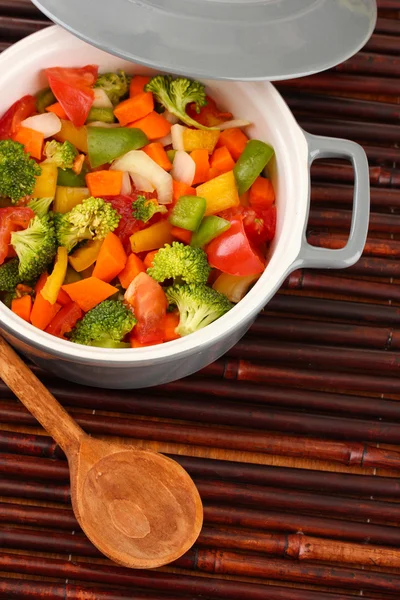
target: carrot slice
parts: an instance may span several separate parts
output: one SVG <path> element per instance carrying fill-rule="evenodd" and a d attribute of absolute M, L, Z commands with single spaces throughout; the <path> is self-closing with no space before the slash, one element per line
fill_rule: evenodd
<path fill-rule="evenodd" d="M 150 76 L 136 75 L 132 78 L 130 85 L 130 97 L 132 97 L 144 92 L 144 88 L 149 82 L 151 78 Z"/>
<path fill-rule="evenodd" d="M 14 141 L 21 143 L 24 147 L 26 152 L 30 154 L 34 158 L 40 160 L 42 156 L 44 140 L 44 135 L 37 131 L 24 127 L 20 127 L 13 137 Z"/>
<path fill-rule="evenodd" d="M 99 171 L 88 173 L 85 178 L 88 189 L 89 187 L 90 195 L 96 197 L 120 195 L 121 191 L 123 178 L 123 172 L 114 170 L 103 170 Z"/>
<path fill-rule="evenodd" d="M 140 129 L 145 133 L 149 140 L 159 139 L 169 134 L 171 130 L 171 124 L 160 114 L 154 111 L 143 118 L 136 121 L 132 122 L 127 126 L 130 128 L 136 128 Z"/>
<path fill-rule="evenodd" d="M 174 340 L 182 337 L 174 331 L 179 324 L 180 318 L 178 313 L 172 312 L 166 314 L 165 325 L 165 335 L 164 340 L 165 342 Z"/>
<path fill-rule="evenodd" d="M 154 142 L 149 144 L 143 148 L 144 152 L 166 171 L 170 171 L 172 168 L 172 164 L 168 157 L 168 156 L 163 146 L 160 142 Z"/>
<path fill-rule="evenodd" d="M 158 251 L 158 249 L 156 250 L 154 250 L 147 253 L 143 263 L 146 269 L 148 269 L 152 267 L 154 258 Z"/>
<path fill-rule="evenodd" d="M 233 159 L 231 154 L 226 146 L 221 147 L 216 149 L 212 155 L 210 160 L 210 164 L 211 168 L 217 169 L 221 174 L 229 171 L 234 169 L 235 162 Z"/>
<path fill-rule="evenodd" d="M 114 113 L 122 127 L 134 121 L 141 119 L 153 111 L 154 107 L 154 102 L 152 92 L 142 92 L 122 102 L 114 109 Z"/>
<path fill-rule="evenodd" d="M 16 298 L 12 300 L 11 306 L 11 310 L 21 318 L 29 323 L 32 307 L 32 299 L 30 295 L 25 295 L 20 298 Z"/>
<path fill-rule="evenodd" d="M 196 195 L 196 189 L 182 182 L 177 181 L 173 179 L 173 202 L 176 203 L 178 199 L 182 196 L 189 195 Z"/>
<path fill-rule="evenodd" d="M 127 261 L 127 257 L 122 244 L 119 238 L 114 233 L 110 232 L 106 236 L 100 249 L 92 275 L 92 276 L 108 283 L 114 279 L 124 268 Z"/>
<path fill-rule="evenodd" d="M 135 277 L 141 272 L 145 272 L 146 268 L 143 262 L 136 254 L 132 253 L 128 257 L 125 267 L 119 274 L 118 277 L 123 288 L 127 289 Z"/>
<path fill-rule="evenodd" d="M 210 168 L 208 150 L 206 149 L 199 149 L 191 151 L 190 155 L 194 161 L 196 166 L 195 175 L 193 181 L 193 185 L 199 184 L 203 183 L 209 179 L 209 174 Z"/>
<path fill-rule="evenodd" d="M 87 312 L 93 308 L 98 304 L 109 297 L 118 292 L 119 289 L 95 277 L 92 276 L 85 279 L 69 284 L 63 286 L 64 291 L 66 291 L 73 301 L 77 303 L 83 311 Z"/>
<path fill-rule="evenodd" d="M 51 112 L 57 115 L 60 119 L 67 120 L 68 120 L 68 117 L 65 111 L 59 102 L 57 102 L 45 108 L 46 112 Z"/>
<path fill-rule="evenodd" d="M 42 330 L 46 329 L 46 328 L 61 308 L 60 304 L 56 303 L 52 305 L 52 304 L 43 298 L 43 297 L 40 291 L 36 296 L 32 309 L 30 316 L 30 322 L 36 327 Z"/>
<path fill-rule="evenodd" d="M 251 206 L 266 209 L 270 208 L 273 204 L 275 200 L 275 196 L 274 189 L 270 180 L 260 176 L 259 175 L 250 188 L 249 193 L 249 202 Z"/>
<path fill-rule="evenodd" d="M 222 146 L 226 147 L 229 151 L 232 157 L 235 161 L 239 158 L 243 151 L 248 141 L 248 137 L 238 128 L 229 128 L 222 132 L 217 143 L 217 148 Z"/>
<path fill-rule="evenodd" d="M 175 226 L 171 228 L 171 233 L 174 238 L 177 239 L 182 242 L 188 244 L 190 244 L 192 233 L 191 231 L 178 227 Z"/>
<path fill-rule="evenodd" d="M 208 176 L 208 180 L 214 179 L 215 178 L 222 174 L 219 170 L 214 167 L 211 167 L 209 170 Z"/>

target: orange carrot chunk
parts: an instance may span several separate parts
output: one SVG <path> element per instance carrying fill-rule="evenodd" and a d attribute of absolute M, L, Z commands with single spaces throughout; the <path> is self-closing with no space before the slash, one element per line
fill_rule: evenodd
<path fill-rule="evenodd" d="M 25 295 L 20 298 L 16 298 L 12 300 L 11 306 L 11 310 L 21 318 L 29 323 L 32 307 L 32 299 L 30 295 Z"/>
<path fill-rule="evenodd" d="M 222 147 L 216 148 L 210 159 L 210 164 L 211 168 L 216 169 L 222 174 L 223 173 L 233 170 L 235 163 L 227 147 L 225 146 L 220 146 Z"/>
<path fill-rule="evenodd" d="M 121 192 L 123 177 L 123 172 L 114 170 L 103 170 L 99 171 L 88 173 L 85 178 L 88 189 L 89 187 L 90 195 L 96 197 L 119 195 Z"/>
<path fill-rule="evenodd" d="M 92 276 L 70 284 L 63 285 L 63 288 L 68 294 L 72 300 L 78 304 L 82 310 L 86 312 L 92 309 L 98 304 L 109 297 L 118 292 L 119 289 L 95 277 Z"/>
<path fill-rule="evenodd" d="M 21 143 L 24 147 L 25 151 L 30 154 L 34 158 L 40 160 L 42 156 L 44 140 L 44 135 L 37 131 L 24 127 L 20 127 L 13 137 L 14 141 Z"/>
<path fill-rule="evenodd" d="M 149 82 L 151 78 L 150 76 L 136 75 L 132 78 L 130 85 L 130 97 L 132 97 L 144 92 L 144 88 Z"/>
<path fill-rule="evenodd" d="M 154 111 L 142 118 L 129 124 L 128 127 L 141 129 L 145 133 L 149 140 L 153 140 L 161 138 L 169 134 L 171 130 L 171 124 L 160 114 Z"/>
<path fill-rule="evenodd" d="M 101 246 L 96 262 L 92 275 L 101 280 L 108 283 L 114 279 L 124 268 L 127 261 L 127 257 L 122 244 L 119 238 L 113 233 L 108 233 Z"/>
<path fill-rule="evenodd" d="M 141 272 L 145 272 L 146 268 L 143 262 L 136 254 L 133 253 L 128 256 L 126 264 L 124 269 L 119 273 L 118 277 L 123 288 L 127 289 L 135 277 Z"/>
<path fill-rule="evenodd" d="M 146 269 L 148 269 L 152 267 L 154 258 L 158 251 L 158 249 L 156 250 L 154 250 L 147 253 L 143 263 Z"/>
<path fill-rule="evenodd" d="M 174 312 L 170 312 L 172 313 L 167 313 L 165 321 L 165 334 L 164 341 L 166 342 L 174 340 L 182 337 L 174 331 L 178 327 L 180 319 L 179 314 Z"/>
<path fill-rule="evenodd" d="M 254 182 L 250 188 L 249 193 L 249 202 L 252 207 L 257 208 L 255 207 L 266 209 L 270 208 L 273 204 L 275 200 L 275 196 L 274 189 L 270 180 L 263 177 L 259 176 Z"/>
<path fill-rule="evenodd" d="M 248 137 L 238 128 L 229 128 L 222 132 L 217 143 L 217 148 L 221 147 L 226 147 L 229 151 L 232 157 L 235 161 L 239 158 L 243 151 L 248 141 Z"/>
<path fill-rule="evenodd" d="M 124 126 L 134 121 L 141 119 L 153 111 L 154 107 L 154 102 L 152 92 L 142 92 L 122 102 L 114 109 L 114 113 L 121 125 Z"/>
<path fill-rule="evenodd" d="M 190 155 L 194 161 L 196 166 L 195 175 L 193 181 L 193 185 L 204 183 L 208 180 L 210 168 L 208 150 L 206 149 L 199 149 L 191 151 Z"/>
<path fill-rule="evenodd" d="M 144 152 L 166 171 L 170 171 L 172 168 L 172 164 L 169 159 L 167 154 L 163 146 L 160 142 L 154 142 L 149 144 L 143 148 Z"/>
<path fill-rule="evenodd" d="M 51 112 L 57 115 L 60 119 L 67 120 L 68 120 L 67 114 L 66 113 L 59 102 L 57 102 L 49 106 L 47 106 L 45 110 L 48 112 Z"/>
<path fill-rule="evenodd" d="M 175 226 L 171 228 L 171 233 L 174 238 L 184 243 L 189 244 L 190 244 L 192 233 L 191 231 L 178 227 Z"/>
<path fill-rule="evenodd" d="M 196 195 L 196 189 L 182 182 L 177 181 L 173 180 L 173 203 L 176 203 L 178 199 L 182 196 L 189 195 Z"/>
<path fill-rule="evenodd" d="M 60 304 L 56 303 L 52 305 L 52 304 L 43 298 L 43 297 L 40 291 L 36 296 L 32 309 L 30 316 L 30 322 L 36 327 L 42 330 L 46 329 L 46 328 L 61 308 Z"/>

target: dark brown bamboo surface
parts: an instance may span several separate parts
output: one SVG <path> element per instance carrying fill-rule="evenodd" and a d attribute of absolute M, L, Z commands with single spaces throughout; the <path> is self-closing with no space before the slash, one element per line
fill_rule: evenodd
<path fill-rule="evenodd" d="M 302 126 L 313 133 L 351 138 L 363 144 L 370 162 L 371 214 L 368 238 L 362 259 L 347 271 L 301 270 L 291 274 L 246 335 L 227 355 L 191 378 L 142 391 L 106 391 L 70 384 L 32 367 L 87 431 L 103 438 L 112 437 L 164 452 L 182 464 L 196 481 L 205 506 L 204 528 L 196 545 L 173 565 L 151 572 L 126 570 L 103 558 L 81 532 L 70 507 L 68 469 L 64 454 L 0 381 L 0 599 L 110 600 L 181 599 L 272 600 L 350 600 L 355 597 L 383 600 L 400 599 L 400 73 L 400 0 L 378 0 L 379 16 L 374 36 L 356 56 L 328 72 L 277 85 Z M 312 244 L 337 249 L 345 244 L 351 217 L 353 174 L 349 165 L 338 161 L 320 161 L 314 164 L 308 237 Z M 50 23 L 28 0 L 0 0 L 0 50 Z"/>

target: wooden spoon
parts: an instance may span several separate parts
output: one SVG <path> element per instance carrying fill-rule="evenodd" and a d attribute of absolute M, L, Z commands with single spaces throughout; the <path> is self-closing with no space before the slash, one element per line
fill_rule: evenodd
<path fill-rule="evenodd" d="M 87 435 L 69 415 L 11 348 L 0 335 L 0 377 L 61 447 L 67 456 L 70 469 L 72 506 L 76 517 L 81 527 L 93 544 L 104 554 L 117 563 L 131 568 L 156 568 L 177 559 L 193 545 L 199 535 L 202 524 L 203 512 L 200 497 L 192 480 L 183 468 L 174 461 L 157 453 L 118 443 L 96 440 Z"/>

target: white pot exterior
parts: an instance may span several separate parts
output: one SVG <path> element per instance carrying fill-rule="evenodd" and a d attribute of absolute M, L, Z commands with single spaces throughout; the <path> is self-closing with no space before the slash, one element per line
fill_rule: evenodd
<path fill-rule="evenodd" d="M 8 340 L 38 365 L 72 381 L 99 387 L 135 389 L 168 382 L 188 375 L 202 368 L 222 355 L 240 339 L 289 273 L 300 264 L 298 260 L 303 242 L 303 232 L 308 214 L 309 194 L 309 150 L 305 136 L 279 94 L 270 83 L 252 83 L 220 82 L 211 80 L 205 82 L 213 98 L 237 118 L 246 119 L 254 123 L 248 130 L 249 136 L 264 140 L 274 146 L 276 159 L 271 171 L 277 198 L 277 231 L 270 253 L 270 260 L 261 278 L 241 302 L 219 320 L 199 332 L 172 342 L 142 349 L 111 350 L 81 346 L 53 337 L 24 322 L 0 302 L 0 327 Z M 148 69 L 130 63 L 90 46 L 57 26 L 52 26 L 17 43 L 0 55 L 0 113 L 4 112 L 12 103 L 25 94 L 34 93 L 47 84 L 42 69 L 54 66 L 82 66 L 90 63 L 99 65 L 102 72 L 122 68 L 128 72 L 151 73 Z"/>

